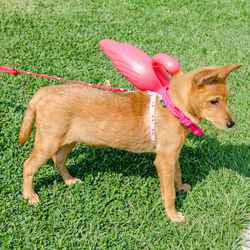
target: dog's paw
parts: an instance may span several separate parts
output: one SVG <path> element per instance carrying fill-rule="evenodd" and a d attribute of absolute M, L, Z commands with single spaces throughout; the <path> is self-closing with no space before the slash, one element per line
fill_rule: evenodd
<path fill-rule="evenodd" d="M 68 185 L 70 185 L 76 183 L 82 183 L 82 181 L 80 179 L 72 177 L 73 178 L 65 180 L 65 184 Z"/>
<path fill-rule="evenodd" d="M 176 213 L 169 215 L 168 214 L 169 219 L 173 222 L 180 223 L 185 223 L 186 221 L 185 217 L 183 216 L 181 212 L 176 212 Z"/>
<path fill-rule="evenodd" d="M 23 198 L 29 201 L 27 202 L 32 205 L 34 204 L 38 204 L 40 201 L 39 196 L 35 193 L 27 195 L 23 195 Z"/>
<path fill-rule="evenodd" d="M 177 193 L 179 191 L 186 192 L 191 190 L 193 188 L 188 184 L 182 184 L 182 185 L 176 188 Z"/>

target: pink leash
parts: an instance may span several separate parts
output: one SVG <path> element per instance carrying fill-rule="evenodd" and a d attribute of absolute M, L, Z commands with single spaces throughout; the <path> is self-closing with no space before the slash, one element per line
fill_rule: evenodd
<path fill-rule="evenodd" d="M 17 71 L 16 69 L 4 66 L 0 66 L 0 71 L 11 73 L 15 76 L 17 76 L 19 73 L 31 75 L 55 80 L 63 81 L 72 83 L 79 84 L 92 87 L 103 89 L 114 92 L 123 93 L 127 91 L 126 89 L 122 88 L 116 88 L 104 86 L 99 85 L 91 84 L 86 83 L 77 81 L 69 80 L 57 77 L 53 77 L 45 75 L 34 73 L 27 72 L 23 71 Z"/>

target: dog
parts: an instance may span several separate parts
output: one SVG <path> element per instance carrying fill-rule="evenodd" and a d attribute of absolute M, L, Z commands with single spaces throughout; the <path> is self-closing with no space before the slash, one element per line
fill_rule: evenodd
<path fill-rule="evenodd" d="M 34 175 L 46 161 L 52 158 L 66 185 L 82 181 L 71 176 L 65 165 L 66 158 L 77 142 L 83 143 L 99 147 L 110 147 L 137 153 L 148 152 L 156 153 L 155 164 L 159 178 L 163 204 L 168 218 L 175 222 L 186 222 L 185 217 L 175 209 L 176 190 L 186 192 L 192 189 L 190 185 L 182 183 L 180 166 L 178 158 L 182 147 L 190 131 L 189 127 L 183 126 L 169 110 L 161 105 L 160 98 L 156 99 L 155 113 L 156 146 L 152 144 L 150 133 L 149 110 L 150 97 L 147 93 L 139 91 L 132 92 L 121 95 L 112 93 L 86 86 L 76 85 L 59 85 L 40 88 L 28 103 L 19 133 L 19 141 L 21 145 L 25 143 L 31 133 L 34 121 L 36 120 L 36 131 L 33 151 L 24 163 L 23 170 L 23 196 L 30 204 L 39 203 L 39 197 L 33 189 Z M 170 95 L 173 103 L 194 123 L 198 125 L 205 118 L 219 129 L 226 129 L 234 126 L 235 122 L 227 105 L 228 93 L 228 87 L 226 79 L 231 72 L 243 66 L 239 65 L 216 66 L 201 68 L 172 79 L 170 85 Z"/>

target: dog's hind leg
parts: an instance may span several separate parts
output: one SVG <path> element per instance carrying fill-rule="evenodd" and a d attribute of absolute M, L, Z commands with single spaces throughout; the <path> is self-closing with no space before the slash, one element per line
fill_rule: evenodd
<path fill-rule="evenodd" d="M 81 180 L 71 176 L 66 167 L 66 166 L 65 162 L 68 155 L 71 151 L 75 145 L 75 143 L 71 144 L 67 144 L 60 148 L 56 154 L 52 157 L 55 164 L 58 170 L 66 185 L 69 185 L 78 182 L 82 182 Z"/>
<path fill-rule="evenodd" d="M 27 199 L 30 204 L 38 203 L 39 201 L 39 197 L 35 192 L 33 188 L 33 182 L 35 173 L 36 173 L 41 166 L 45 163 L 54 155 L 58 148 L 55 144 L 51 143 L 52 144 L 48 144 L 48 141 L 45 142 L 45 141 L 37 137 L 35 141 L 35 145 L 31 154 L 29 158 L 24 162 L 23 171 L 23 195 L 24 199 Z"/>
<path fill-rule="evenodd" d="M 187 184 L 183 184 L 182 181 L 182 177 L 181 179 L 182 173 L 181 175 L 181 170 L 179 162 L 179 160 L 177 160 L 175 167 L 175 188 L 177 192 L 180 191 L 186 192 L 190 190 L 191 190 L 191 186 Z"/>

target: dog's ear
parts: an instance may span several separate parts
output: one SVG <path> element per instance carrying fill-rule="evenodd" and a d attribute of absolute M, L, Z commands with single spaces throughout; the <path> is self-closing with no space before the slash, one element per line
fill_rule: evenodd
<path fill-rule="evenodd" d="M 223 79 L 226 79 L 232 71 L 239 69 L 242 65 L 243 64 L 238 64 L 236 65 L 230 65 L 222 66 L 220 72 L 218 76 Z"/>
<path fill-rule="evenodd" d="M 228 75 L 233 71 L 241 67 L 242 65 L 243 64 L 239 64 L 237 65 L 230 65 L 219 67 L 212 69 L 204 69 L 204 70 L 199 72 L 198 74 L 194 76 L 193 82 L 193 86 L 196 88 L 202 88 L 203 86 L 212 84 L 216 80 L 221 79 L 225 80 Z"/>
<path fill-rule="evenodd" d="M 220 73 L 217 68 L 215 69 L 205 69 L 194 76 L 193 81 L 193 86 L 196 88 L 201 88 L 206 85 L 212 84 L 213 81 L 218 78 L 219 73 Z"/>

